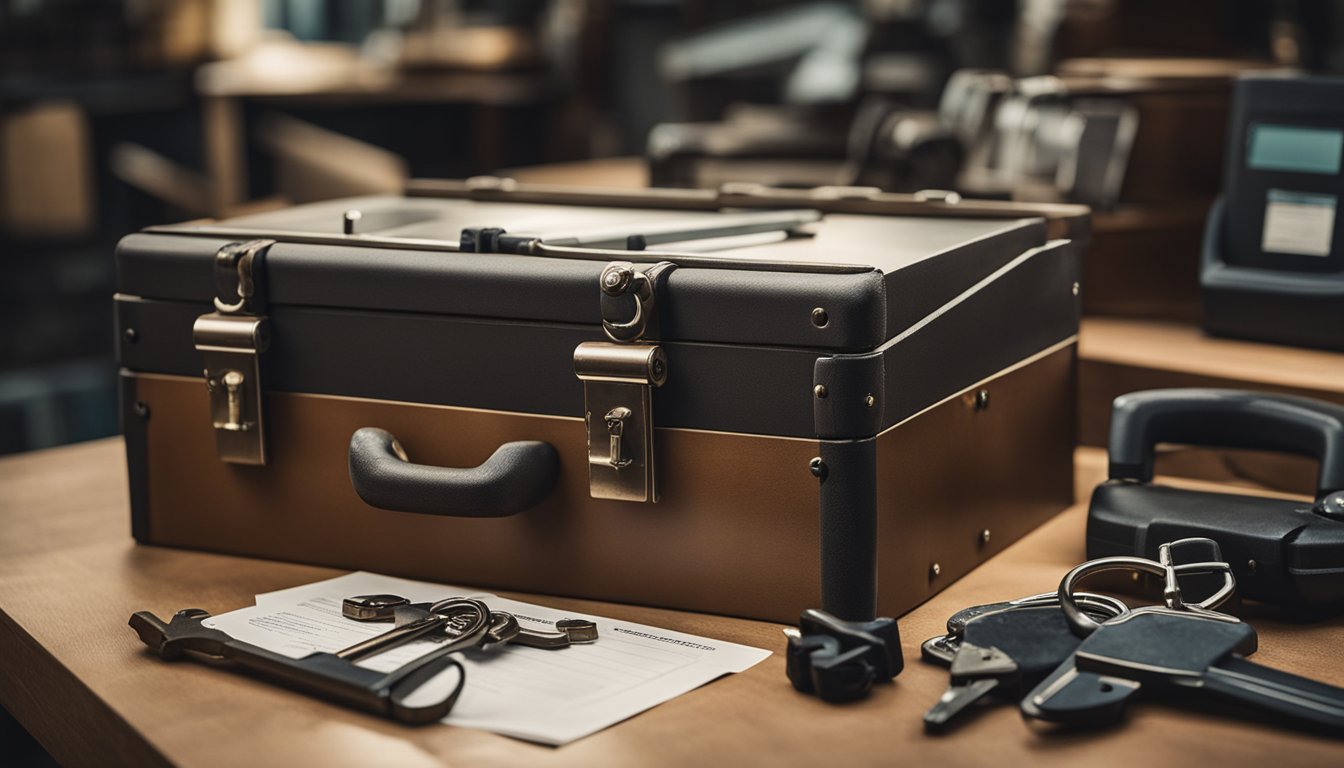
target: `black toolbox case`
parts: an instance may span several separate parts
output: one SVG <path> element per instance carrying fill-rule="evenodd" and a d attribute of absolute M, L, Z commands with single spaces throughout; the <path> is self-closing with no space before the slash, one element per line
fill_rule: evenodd
<path fill-rule="evenodd" d="M 674 191 L 608 191 L 525 186 L 499 179 L 413 182 L 406 195 L 333 201 L 212 223 L 154 227 L 125 238 L 117 249 L 116 319 L 134 535 L 138 541 L 369 570 L 476 586 L 578 596 L 784 621 L 817 604 L 848 618 L 903 613 L 1071 502 L 1078 250 L 1087 238 L 1087 209 L 885 194 L 866 189 Z"/>

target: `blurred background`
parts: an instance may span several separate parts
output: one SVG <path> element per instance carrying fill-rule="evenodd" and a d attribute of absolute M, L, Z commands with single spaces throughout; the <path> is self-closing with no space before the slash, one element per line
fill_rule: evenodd
<path fill-rule="evenodd" d="M 0 0 L 0 313 L 0 454 L 115 434 L 114 365 L 111 332 L 112 252 L 119 237 L 147 225 L 244 213 L 328 198 L 399 190 L 408 177 L 457 177 L 501 173 L 548 183 L 701 186 L 754 182 L 795 186 L 860 185 L 900 191 L 942 187 L 975 196 L 1084 202 L 1099 211 L 1097 247 L 1139 251 L 1197 247 L 1204 212 L 1217 189 L 1230 80 L 1239 71 L 1278 67 L 1325 73 L 1344 71 L 1344 4 L 1322 0 L 878 0 L 815 2 L 758 0 Z M 1091 293 L 1089 311 L 1187 316 L 1197 311 L 1191 258 L 1188 292 Z"/>

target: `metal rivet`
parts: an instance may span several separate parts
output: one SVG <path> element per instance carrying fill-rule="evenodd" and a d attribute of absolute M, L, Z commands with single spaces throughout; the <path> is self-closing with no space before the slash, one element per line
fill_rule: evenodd
<path fill-rule="evenodd" d="M 1247 563 L 1247 570 L 1249 573 L 1253 573 L 1257 570 L 1258 564 L 1254 559 L 1250 559 Z"/>
<path fill-rule="evenodd" d="M 147 420 L 150 413 L 148 405 L 142 401 L 136 401 L 133 405 L 133 413 L 139 418 L 143 420 Z"/>
<path fill-rule="evenodd" d="M 941 573 L 941 567 L 939 563 L 935 562 L 931 564 L 929 569 L 930 579 L 938 577 Z"/>
<path fill-rule="evenodd" d="M 987 528 L 980 531 L 979 539 L 982 544 L 988 544 L 991 539 L 991 531 Z"/>
<path fill-rule="evenodd" d="M 1078 296 L 1080 292 L 1080 285 L 1077 281 L 1072 284 L 1072 296 Z"/>
<path fill-rule="evenodd" d="M 343 233 L 346 235 L 352 235 L 356 233 L 356 227 L 358 223 L 362 218 L 362 212 L 355 209 L 351 209 L 344 212 L 343 217 Z"/>
<path fill-rule="evenodd" d="M 987 389 L 981 389 L 975 393 L 974 405 L 975 411 L 981 411 L 986 410 L 989 406 L 989 393 Z"/>
<path fill-rule="evenodd" d="M 129 327 L 124 330 L 123 335 L 124 340 L 130 344 L 135 344 L 138 340 L 138 332 L 133 328 Z"/>
<path fill-rule="evenodd" d="M 828 395 L 828 391 L 825 385 L 819 384 L 814 387 L 814 394 L 817 398 L 821 399 L 825 399 Z"/>
<path fill-rule="evenodd" d="M 819 457 L 814 457 L 809 464 L 809 469 L 812 475 L 820 480 L 824 480 L 828 473 L 828 469 L 823 460 Z"/>
<path fill-rule="evenodd" d="M 818 307 L 813 309 L 811 313 L 811 320 L 814 325 L 819 328 L 825 327 L 829 321 L 828 314 L 823 308 Z"/>
<path fill-rule="evenodd" d="M 875 396 L 870 392 L 865 398 L 865 402 L 866 406 L 870 408 L 874 407 L 876 400 Z"/>

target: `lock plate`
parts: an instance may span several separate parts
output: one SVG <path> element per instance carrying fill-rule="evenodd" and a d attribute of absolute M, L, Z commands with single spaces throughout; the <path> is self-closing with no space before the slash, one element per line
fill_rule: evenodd
<path fill-rule="evenodd" d="M 590 493 L 593 498 L 640 502 L 658 502 L 658 490 L 654 458 L 651 390 L 665 381 L 667 373 L 666 359 L 661 347 L 654 344 L 619 344 L 603 342 L 584 342 L 574 352 L 574 372 L 584 383 Z"/>
<path fill-rule="evenodd" d="M 269 344 L 267 322 L 262 316 L 228 315 L 216 312 L 198 317 L 193 327 L 195 346 L 202 354 L 205 365 L 204 374 L 209 395 L 212 426 L 215 432 L 218 456 L 224 462 L 263 466 L 266 462 L 265 425 L 263 421 L 260 355 Z"/>

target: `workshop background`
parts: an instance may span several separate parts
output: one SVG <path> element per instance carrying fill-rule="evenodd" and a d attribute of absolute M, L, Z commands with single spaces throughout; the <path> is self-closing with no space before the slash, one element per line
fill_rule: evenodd
<path fill-rule="evenodd" d="M 1222 134 L 1231 79 L 1239 71 L 1284 67 L 1310 73 L 1344 73 L 1344 2 L 1312 0 L 595 0 L 0 0 L 0 455 L 117 434 L 112 308 L 114 247 L 121 237 L 149 225 L 243 214 L 325 199 L 399 191 L 407 178 L 512 175 L 521 167 L 537 181 L 712 187 L 740 181 L 794 186 L 863 185 L 894 191 L 946 188 L 986 197 L 1087 203 L 1109 220 L 1107 241 L 1151 265 L 1179 249 L 1182 280 L 1150 280 L 1151 270 L 1086 282 L 1112 289 L 1087 293 L 1085 310 L 1196 319 L 1195 254 L 1209 203 L 1221 185 Z M 1147 145 L 1123 144 L 1129 112 L 1099 102 L 1070 104 L 1063 120 L 1033 124 L 1032 153 L 1018 155 L 985 102 L 1021 78 L 1049 75 L 1117 77 L 1139 95 L 1163 91 L 1153 83 L 1181 81 L 1189 112 L 1135 100 L 1159 136 Z M 1129 153 L 1125 177 L 1062 165 L 1048 150 L 1095 141 L 1094 159 L 1109 168 L 1117 146 Z M 13 720 L 0 711 L 0 747 L 17 765 L 50 761 Z M 606 158 L 572 177 L 567 163 Z M 1141 282 L 1146 292 L 1137 306 L 1125 289 Z M 1187 286 L 1186 294 L 1161 295 L 1164 285 Z"/>
<path fill-rule="evenodd" d="M 897 190 L 926 187 L 966 153 L 924 141 L 919 152 L 884 145 L 875 132 L 896 114 L 948 117 L 944 86 L 958 69 L 995 70 L 1017 77 L 1055 72 L 1061 62 L 1096 56 L 1202 57 L 1317 72 L 1344 71 L 1344 8 L 1327 0 L 1018 0 L 853 0 L 849 3 L 739 0 L 2 0 L 0 10 L 0 308 L 0 454 L 116 434 L 111 306 L 114 246 L 120 237 L 147 225 L 229 215 L 360 193 L 397 191 L 408 177 L 465 177 L 539 164 L 609 157 L 645 157 L 653 183 L 710 186 L 744 177 L 784 184 L 859 183 Z M 752 154 L 798 162 L 752 168 Z M 929 126 L 906 119 L 922 143 Z"/>

